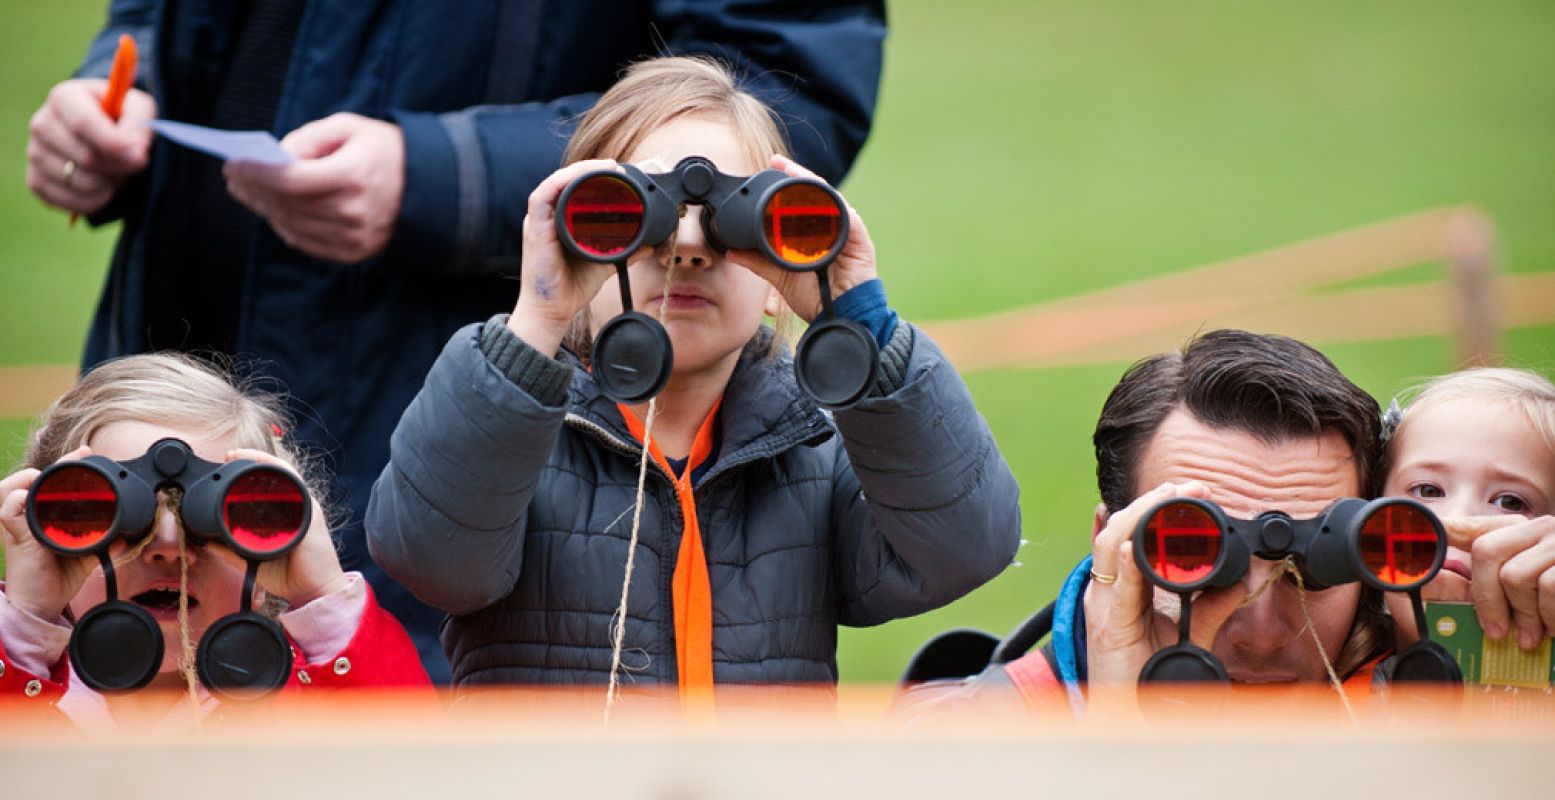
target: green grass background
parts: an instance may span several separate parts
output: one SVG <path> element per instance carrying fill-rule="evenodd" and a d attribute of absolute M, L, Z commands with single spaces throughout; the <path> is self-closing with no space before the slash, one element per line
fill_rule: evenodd
<path fill-rule="evenodd" d="M 1174 271 L 1436 206 L 1474 202 L 1498 223 L 1503 269 L 1516 273 L 1555 270 L 1555 5 L 1545 0 L 1311 0 L 1301 4 L 1174 0 L 898 0 L 892 3 L 886 70 L 874 133 L 845 190 L 869 223 L 894 305 L 910 320 L 931 321 L 992 312 Z M 1086 550 L 1090 511 L 1096 501 L 1088 437 L 1101 402 L 1123 364 L 973 374 L 968 380 L 1023 488 L 1023 564 L 946 610 L 870 629 L 843 631 L 840 659 L 847 680 L 892 680 L 918 644 L 938 630 L 965 624 L 1002 633 L 1051 597 L 1063 572 Z M 102 0 L 0 1 L 0 154 L 0 236 L 0 364 L 62 363 L 77 358 L 115 232 L 66 227 L 63 216 L 42 208 L 23 187 L 26 121 L 53 83 L 70 72 L 102 17 Z M 1361 385 L 1385 400 L 1406 380 L 1451 369 L 1451 343 L 1437 337 L 1327 347 L 1326 351 Z M 1510 330 L 1504 340 L 1514 361 L 1548 370 L 1555 365 L 1555 327 Z M 0 460 L 12 464 L 25 438 L 26 420 L 0 422 Z M 1441 265 L 1422 265 L 1383 280 L 1410 281 L 1439 278 Z"/>

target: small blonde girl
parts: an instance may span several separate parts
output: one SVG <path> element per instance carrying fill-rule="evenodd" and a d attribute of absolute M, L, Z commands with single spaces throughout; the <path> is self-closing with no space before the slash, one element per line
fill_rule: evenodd
<path fill-rule="evenodd" d="M 1441 574 L 1425 588 L 1425 599 L 1473 602 L 1485 633 L 1496 640 L 1514 634 L 1519 647 L 1530 650 L 1555 632 L 1555 514 L 1555 384 L 1531 371 L 1506 368 L 1477 368 L 1441 376 L 1421 386 L 1404 409 L 1390 409 L 1389 465 L 1383 494 L 1412 497 L 1433 508 L 1448 529 L 1450 548 Z M 1411 619 L 1406 603 L 1394 603 L 1393 614 Z M 1401 637 L 1413 638 L 1414 625 L 1399 625 Z"/>
<path fill-rule="evenodd" d="M 178 354 L 128 356 L 98 365 L 48 408 L 26 454 L 25 467 L 0 481 L 0 523 L 4 529 L 6 579 L 0 599 L 0 694 L 19 694 L 50 702 L 75 722 L 113 721 L 125 710 L 167 714 L 177 709 L 180 695 L 163 691 L 100 696 L 74 674 L 64 654 L 74 620 L 106 599 L 105 578 L 94 557 L 62 557 L 33 538 L 24 510 L 29 489 L 43 467 L 96 454 L 123 463 L 143 456 L 152 444 L 170 436 L 184 441 L 199 458 L 216 463 L 246 458 L 299 472 L 300 462 L 281 437 L 286 421 L 275 398 L 238 385 L 205 364 Z M 324 514 L 315 502 L 311 525 L 298 548 L 258 569 L 258 593 L 289 609 L 278 617 L 296 652 L 289 689 L 301 691 L 305 672 L 309 691 L 334 686 L 411 686 L 428 684 L 413 647 L 398 622 L 379 608 L 362 576 L 341 570 Z M 208 712 L 218 701 L 195 685 L 188 657 L 209 625 L 239 608 L 244 561 L 219 543 L 194 544 L 184 540 L 176 497 L 159 491 L 160 503 L 149 536 L 132 546 L 120 541 L 112 544 L 119 598 L 143 608 L 156 622 L 168 646 L 151 688 L 187 689 L 196 712 Z"/>

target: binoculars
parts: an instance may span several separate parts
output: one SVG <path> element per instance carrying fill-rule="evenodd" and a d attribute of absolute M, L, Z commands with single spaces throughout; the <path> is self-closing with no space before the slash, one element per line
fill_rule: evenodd
<path fill-rule="evenodd" d="M 291 665 L 291 646 L 278 624 L 250 610 L 259 563 L 283 556 L 300 543 L 311 521 L 311 498 L 301 481 L 286 470 L 249 460 L 215 463 L 198 458 L 184 441 L 168 437 L 154 443 L 142 457 L 121 463 L 99 455 L 51 465 L 34 480 L 26 501 L 26 516 L 31 532 L 43 545 L 64 556 L 97 556 L 105 574 L 107 601 L 87 611 L 74 625 L 68 652 L 76 673 L 94 690 L 112 692 L 139 689 L 154 679 L 163 658 L 164 643 L 157 621 L 142 607 L 119 599 L 110 545 L 121 540 L 133 545 L 152 534 L 161 490 L 178 489 L 182 494 L 179 511 L 184 533 L 195 543 L 220 542 L 248 561 L 239 611 L 217 620 L 203 635 L 197 649 L 197 672 L 210 690 L 229 697 L 249 699 L 283 686 Z"/>
<path fill-rule="evenodd" d="M 604 323 L 595 339 L 591 359 L 596 380 L 607 397 L 623 403 L 639 403 L 656 395 L 668 380 L 674 359 L 668 334 L 656 320 L 633 309 L 626 261 L 639 247 L 660 245 L 674 235 L 684 205 L 702 205 L 701 222 L 706 240 L 715 250 L 755 249 L 785 270 L 816 273 L 823 309 L 795 348 L 795 371 L 800 387 L 824 407 L 844 407 L 858 401 L 870 387 L 878 361 L 878 347 L 867 328 L 834 315 L 827 270 L 847 241 L 850 220 L 843 200 L 828 184 L 767 169 L 745 178 L 723 174 L 705 157 L 684 158 L 671 172 L 650 175 L 631 165 L 585 174 L 572 181 L 561 194 L 556 219 L 558 237 L 567 251 L 581 260 L 615 265 L 624 313 Z"/>
<path fill-rule="evenodd" d="M 1133 540 L 1133 560 L 1151 584 L 1180 595 L 1179 643 L 1155 653 L 1142 670 L 1139 682 L 1180 681 L 1229 681 L 1223 665 L 1213 655 L 1188 641 L 1192 594 L 1202 589 L 1230 587 L 1247 574 L 1251 555 L 1272 561 L 1291 557 L 1306 587 L 1320 589 L 1357 582 L 1382 591 L 1409 593 L 1414 606 L 1421 641 L 1397 656 L 1389 679 L 1397 681 L 1462 682 L 1461 672 L 1448 652 L 1428 638 L 1420 589 L 1441 570 L 1447 547 L 1445 531 L 1437 517 L 1425 506 L 1405 498 L 1360 499 L 1346 498 L 1335 501 L 1315 518 L 1296 520 L 1280 512 L 1268 512 L 1251 521 L 1227 516 L 1215 503 L 1193 498 L 1175 498 L 1156 505 L 1139 520 Z"/>

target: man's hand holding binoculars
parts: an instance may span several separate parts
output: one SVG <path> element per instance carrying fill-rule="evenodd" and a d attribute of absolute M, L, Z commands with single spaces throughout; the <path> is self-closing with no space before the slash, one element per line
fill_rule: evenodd
<path fill-rule="evenodd" d="M 1115 514 L 1110 515 L 1092 542 L 1092 578 L 1085 593 L 1088 681 L 1092 687 L 1114 686 L 1131 695 L 1146 662 L 1160 649 L 1176 641 L 1177 620 L 1154 607 L 1155 592 L 1132 558 L 1132 539 L 1143 515 L 1164 501 L 1174 498 L 1210 499 L 1209 486 L 1196 480 L 1178 483 L 1166 483 L 1142 495 Z M 1221 625 L 1237 607 L 1240 597 L 1228 592 L 1222 597 L 1206 598 L 1198 603 L 1191 631 L 1194 643 L 1208 650 Z"/>

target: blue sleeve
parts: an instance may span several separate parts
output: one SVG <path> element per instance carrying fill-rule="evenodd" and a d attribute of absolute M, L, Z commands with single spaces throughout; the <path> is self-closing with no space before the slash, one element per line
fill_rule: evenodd
<path fill-rule="evenodd" d="M 153 95 L 157 94 L 152 66 L 156 63 L 156 46 L 155 37 L 158 3 L 154 0 L 114 0 L 109 5 L 107 22 L 92 41 L 82 62 L 72 77 L 106 78 L 109 74 L 121 34 L 128 34 L 135 38 L 138 64 L 134 85 Z M 88 223 L 95 227 L 123 218 L 145 190 L 145 172 L 122 185 L 105 207 L 86 217 Z"/>
<path fill-rule="evenodd" d="M 883 284 L 880 279 L 874 278 L 849 290 L 834 300 L 834 311 L 838 317 L 860 323 L 870 331 L 879 347 L 884 349 L 890 341 L 898 323 L 898 315 L 888 304 Z"/>
<path fill-rule="evenodd" d="M 657 0 L 654 5 L 655 25 L 664 38 L 663 54 L 708 54 L 731 64 L 745 89 L 769 105 L 783 125 L 797 160 L 835 184 L 842 181 L 865 140 L 878 94 L 885 32 L 884 5 L 880 0 L 833 2 L 786 0 Z M 459 275 L 514 274 L 518 271 L 521 226 L 530 192 L 557 167 L 575 120 L 599 98 L 595 92 L 535 103 L 470 108 L 448 113 L 398 113 L 391 115 L 403 130 L 406 155 L 405 190 L 390 252 L 418 268 Z"/>
<path fill-rule="evenodd" d="M 74 73 L 74 77 L 107 77 L 116 51 L 119 35 L 129 33 L 136 41 L 139 67 L 134 85 L 151 92 L 149 79 L 153 71 L 149 66 L 156 63 L 154 34 L 157 11 L 157 0 L 113 0 L 109 6 L 107 22 L 92 41 L 81 64 Z"/>

